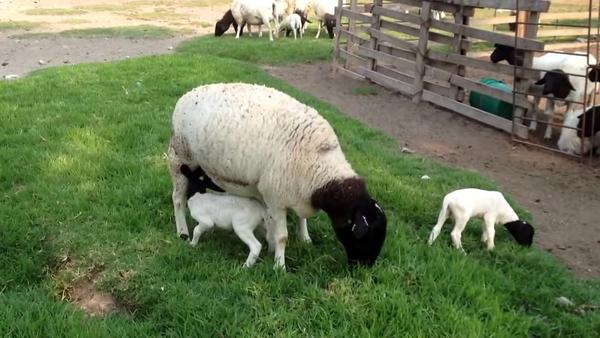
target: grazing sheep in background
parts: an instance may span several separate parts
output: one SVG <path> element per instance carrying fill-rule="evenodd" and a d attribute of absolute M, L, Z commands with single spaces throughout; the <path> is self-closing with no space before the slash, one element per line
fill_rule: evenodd
<path fill-rule="evenodd" d="M 231 6 L 231 12 L 238 26 L 242 27 L 246 24 L 251 25 L 259 25 L 259 36 L 262 36 L 262 29 L 261 25 L 264 24 L 268 27 L 269 33 L 269 39 L 273 42 L 273 30 L 271 25 L 271 21 L 275 21 L 275 31 L 278 31 L 278 23 L 274 17 L 275 3 L 271 0 L 234 0 Z M 239 38 L 241 29 L 236 33 L 236 39 Z M 250 27 L 248 26 L 249 34 L 250 32 Z"/>
<path fill-rule="evenodd" d="M 231 10 L 228 10 L 224 15 L 215 25 L 215 33 L 214 33 L 217 37 L 221 36 L 228 30 L 231 25 L 233 25 L 235 32 L 237 33 L 238 26 L 232 14 Z"/>
<path fill-rule="evenodd" d="M 302 17 L 307 18 L 311 9 L 314 9 L 313 2 L 313 0 L 296 0 L 293 4 L 293 12 L 300 15 Z M 306 29 L 307 25 L 305 21 L 303 24 L 303 28 Z"/>
<path fill-rule="evenodd" d="M 561 130 L 561 134 L 557 143 L 559 150 L 571 154 L 580 155 L 582 151 L 582 135 L 584 136 L 583 141 L 583 153 L 585 154 L 592 150 L 593 143 L 600 146 L 600 106 L 590 107 L 584 114 L 582 109 L 572 112 L 567 113 L 564 120 L 564 126 Z M 583 120 L 585 120 L 585 128 L 584 133 L 582 133 L 583 125 Z M 579 130 L 573 129 L 571 128 L 579 128 Z M 595 135 L 593 139 L 591 137 Z"/>
<path fill-rule="evenodd" d="M 253 265 L 259 256 L 262 246 L 255 236 L 254 231 L 260 224 L 264 224 L 266 213 L 264 206 L 259 202 L 250 198 L 228 195 L 220 195 L 209 193 L 202 194 L 197 193 L 189 199 L 187 203 L 191 216 L 198 222 L 193 231 L 193 237 L 190 244 L 196 246 L 201 235 L 215 226 L 227 230 L 233 230 L 236 234 L 248 247 L 250 252 L 244 264 L 245 268 Z"/>
<path fill-rule="evenodd" d="M 334 39 L 334 28 L 336 25 L 335 13 L 335 9 L 338 4 L 338 0 L 314 0 L 313 2 L 315 14 L 319 23 L 318 26 L 318 30 L 317 34 L 315 38 L 319 38 L 321 29 L 324 25 L 326 28 L 330 39 Z"/>
<path fill-rule="evenodd" d="M 543 91 L 544 95 L 551 94 L 556 98 L 565 99 L 571 101 L 583 101 L 585 96 L 587 104 L 591 101 L 589 97 L 592 93 L 594 89 L 594 84 L 588 78 L 586 73 L 588 65 L 588 56 L 590 64 L 596 64 L 596 59 L 591 55 L 584 54 L 578 55 L 571 55 L 556 53 L 547 53 L 541 56 L 533 58 L 532 68 L 547 71 L 541 73 L 542 77 L 536 84 L 539 85 L 544 85 Z M 522 66 L 524 58 L 524 50 L 517 50 L 513 47 L 497 44 L 494 50 L 490 56 L 491 61 L 495 63 L 505 60 L 512 65 Z M 548 100 L 544 114 L 551 117 L 554 115 L 554 100 L 547 98 Z M 544 137 L 546 139 L 550 139 L 552 135 L 552 126 L 548 123 Z M 573 102 L 567 102 L 567 112 L 573 111 Z M 531 121 L 530 130 L 537 130 L 537 125 L 536 121 Z M 534 107 L 537 107 L 541 98 L 535 96 Z M 577 74 L 582 76 L 567 75 L 569 74 Z"/>
<path fill-rule="evenodd" d="M 456 249 L 462 249 L 461 239 L 461 235 L 467 223 L 471 217 L 482 217 L 485 223 L 482 235 L 481 241 L 487 244 L 487 250 L 494 250 L 495 224 L 503 224 L 519 244 L 529 246 L 532 244 L 534 229 L 528 222 L 519 220 L 517 215 L 501 193 L 497 191 L 490 191 L 468 188 L 470 189 L 462 189 L 451 192 L 444 197 L 441 211 L 440 211 L 437 223 L 431 232 L 427 243 L 431 245 L 438 236 L 444 223 L 448 217 L 453 217 L 455 221 L 454 227 L 451 233 L 451 238 Z"/>
<path fill-rule="evenodd" d="M 280 26 L 280 30 L 285 30 L 288 37 L 290 31 L 293 32 L 294 39 L 296 40 L 298 33 L 302 39 L 304 32 L 303 21 L 311 22 L 301 17 L 298 13 L 293 13 L 288 16 L 281 22 Z"/>
<path fill-rule="evenodd" d="M 290 209 L 303 218 L 312 217 L 320 208 L 328 214 L 338 239 L 344 245 L 349 264 L 373 265 L 385 240 L 387 220 L 383 210 L 369 194 L 364 180 L 357 175 L 345 158 L 337 138 L 329 123 L 312 108 L 277 90 L 263 86 L 239 83 L 203 85 L 185 94 L 178 100 L 172 116 L 172 134 L 168 153 L 173 187 L 173 201 L 178 235 L 185 239 L 188 235 L 185 214 L 186 178 L 178 171 L 182 163 L 194 167 L 201 166 L 209 177 L 228 193 L 246 197 L 254 197 L 265 202 L 269 219 L 267 223 L 267 241 L 275 247 L 275 267 L 285 267 L 285 248 L 287 241 L 286 211 Z"/>

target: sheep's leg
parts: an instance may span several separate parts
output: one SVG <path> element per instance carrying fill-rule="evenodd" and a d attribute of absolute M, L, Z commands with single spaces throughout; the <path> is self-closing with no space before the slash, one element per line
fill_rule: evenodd
<path fill-rule="evenodd" d="M 261 243 L 257 240 L 252 231 L 247 227 L 234 227 L 234 231 L 237 235 L 248 247 L 250 251 L 247 259 L 244 264 L 244 267 L 250 267 L 255 264 L 256 261 L 259 256 L 262 247 Z"/>
<path fill-rule="evenodd" d="M 534 97 L 533 108 L 533 112 L 530 114 L 532 118 L 531 122 L 530 120 L 529 129 L 531 131 L 535 131 L 537 128 L 537 109 L 541 100 L 541 98 L 536 96 Z"/>
<path fill-rule="evenodd" d="M 317 39 L 319 38 L 322 24 L 322 21 L 318 21 L 318 31 L 315 38 Z"/>
<path fill-rule="evenodd" d="M 262 25 L 263 24 L 259 25 L 259 32 L 258 37 L 261 38 L 262 36 Z"/>
<path fill-rule="evenodd" d="M 555 109 L 555 104 L 554 100 L 552 100 L 548 99 L 548 102 L 545 110 L 544 113 L 548 118 L 548 122 L 545 133 L 544 138 L 545 139 L 550 139 L 552 136 L 552 126 L 549 122 L 553 122 L 553 116 Z"/>
<path fill-rule="evenodd" d="M 239 39 L 241 31 L 243 30 L 240 28 L 241 29 L 237 30 L 236 35 L 236 39 Z M 237 25 L 240 26 L 238 27 L 243 27 L 245 23 L 245 21 L 243 21 Z M 250 27 L 250 25 L 248 25 L 248 32 L 249 36 L 251 36 Z"/>
<path fill-rule="evenodd" d="M 461 237 L 462 233 L 465 228 L 468 221 L 468 218 L 464 217 L 462 215 L 460 216 L 455 216 L 455 224 L 453 229 L 451 233 L 451 237 L 453 242 L 454 247 L 457 249 L 462 249 Z"/>
<path fill-rule="evenodd" d="M 484 218 L 484 234 L 486 234 L 486 238 L 487 250 L 493 250 L 494 248 L 495 226 L 495 220 L 496 222 L 495 216 L 491 215 L 485 215 Z"/>
<path fill-rule="evenodd" d="M 174 138 L 172 136 L 170 143 L 168 154 L 169 160 L 169 168 L 173 186 L 172 199 L 174 210 L 176 224 L 177 234 L 181 239 L 187 240 L 189 237 L 189 231 L 187 226 L 185 213 L 187 208 L 186 199 L 186 193 L 188 182 L 187 178 L 180 172 L 180 167 L 184 162 L 177 155 L 175 149 L 176 146 Z"/>
<path fill-rule="evenodd" d="M 202 222 L 198 222 L 196 226 L 193 231 L 193 237 L 190 243 L 192 246 L 196 246 L 198 244 L 200 236 L 206 231 L 211 229 L 214 225 L 215 224 L 206 224 Z"/>
<path fill-rule="evenodd" d="M 298 235 L 300 239 L 304 242 L 309 243 L 313 242 L 312 241 L 309 235 L 307 227 L 307 220 L 308 219 L 299 217 L 298 222 Z"/>
<path fill-rule="evenodd" d="M 285 249 L 287 242 L 288 236 L 286 216 L 286 212 L 285 209 L 277 209 L 269 208 L 267 212 L 269 216 L 272 220 L 269 224 L 268 232 L 271 232 L 272 240 L 274 241 L 275 251 L 275 263 L 274 268 L 280 268 L 285 269 Z"/>
<path fill-rule="evenodd" d="M 428 240 L 428 244 L 432 246 L 433 243 L 439 235 L 443 226 L 447 219 L 449 215 L 448 214 L 448 206 L 444 203 L 440 212 L 438 216 L 438 220 L 436 224 L 433 228 L 429 236 Z"/>

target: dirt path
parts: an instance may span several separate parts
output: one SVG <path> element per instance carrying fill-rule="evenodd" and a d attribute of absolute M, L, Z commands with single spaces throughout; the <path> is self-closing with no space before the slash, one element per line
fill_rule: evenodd
<path fill-rule="evenodd" d="M 600 224 L 598 220 L 598 209 L 600 205 L 600 169 L 580 165 L 574 161 L 520 145 L 514 146 L 507 135 L 426 103 L 415 104 L 407 98 L 371 84 L 376 95 L 355 95 L 353 89 L 367 85 L 364 81 L 352 80 L 339 74 L 332 74 L 328 63 L 280 68 L 268 67 L 269 73 L 286 81 L 294 86 L 336 106 L 343 112 L 385 132 L 399 140 L 401 144 L 424 156 L 459 167 L 476 171 L 496 181 L 503 191 L 510 193 L 521 205 L 533 214 L 537 230 L 536 245 L 554 254 L 570 268 L 576 275 L 584 277 L 600 277 Z"/>

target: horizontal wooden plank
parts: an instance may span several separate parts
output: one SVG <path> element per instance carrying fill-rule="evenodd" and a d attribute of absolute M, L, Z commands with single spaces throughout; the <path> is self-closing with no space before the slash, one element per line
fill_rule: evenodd
<path fill-rule="evenodd" d="M 411 96 L 414 95 L 414 88 L 412 85 L 379 73 L 363 68 L 362 67 L 361 71 L 364 76 L 368 79 L 372 81 L 390 89 L 398 91 L 405 95 Z"/>
<path fill-rule="evenodd" d="M 348 17 L 347 18 L 359 21 L 366 22 L 370 23 L 372 19 L 370 15 L 366 15 L 362 13 L 356 12 L 346 8 L 342 8 L 342 10 L 341 15 L 344 17 Z"/>
<path fill-rule="evenodd" d="M 550 6 L 550 1 L 534 0 L 463 0 L 434 0 L 438 2 L 461 6 L 467 6 L 483 8 L 518 10 L 540 12 L 547 12 Z M 516 7 L 518 2 L 519 8 Z"/>
<path fill-rule="evenodd" d="M 587 36 L 588 32 L 593 36 L 599 36 L 596 33 L 596 29 L 592 28 L 590 32 L 587 28 L 573 28 L 561 27 L 563 28 L 551 29 L 539 29 L 537 35 L 539 37 L 565 36 L 579 36 L 583 35 Z"/>
<path fill-rule="evenodd" d="M 416 44 L 403 40 L 399 38 L 388 35 L 378 30 L 371 28 L 369 31 L 372 37 L 374 37 L 381 41 L 386 42 L 404 49 L 415 52 L 417 48 Z"/>
<path fill-rule="evenodd" d="M 340 33 L 340 37 L 343 37 L 347 39 L 348 41 L 359 44 L 360 45 L 368 43 L 369 40 L 358 36 L 346 30 L 342 30 L 338 33 Z"/>
<path fill-rule="evenodd" d="M 510 133 L 512 132 L 512 121 L 504 119 L 500 117 L 449 98 L 427 90 L 423 91 L 422 99 L 433 104 L 443 107 L 467 117 L 504 131 Z"/>
<path fill-rule="evenodd" d="M 373 6 L 373 14 L 393 18 L 402 21 L 412 23 L 417 25 L 421 25 L 421 20 L 420 16 L 406 13 L 379 6 Z"/>
<path fill-rule="evenodd" d="M 497 17 L 480 19 L 473 19 L 470 21 L 470 25 L 475 26 L 482 26 L 495 25 L 509 23 L 515 23 L 517 17 L 515 16 L 501 16 Z"/>
<path fill-rule="evenodd" d="M 387 76 L 401 81 L 412 85 L 414 82 L 414 65 L 410 73 L 397 69 L 380 65 L 378 65 L 376 70 L 380 73 Z M 450 96 L 450 92 L 451 94 L 449 83 L 445 83 L 441 82 L 436 79 L 429 76 L 425 76 L 424 79 L 424 88 L 435 92 L 439 94 L 444 95 Z"/>
<path fill-rule="evenodd" d="M 539 50 L 543 49 L 544 43 L 532 39 L 520 38 L 515 39 L 514 33 L 513 35 L 499 33 L 462 25 L 442 21 L 432 20 L 431 23 L 431 27 L 471 37 L 509 46 L 515 47 L 515 40 L 519 49 L 534 50 Z"/>
<path fill-rule="evenodd" d="M 584 11 L 580 12 L 573 12 L 551 13 L 542 13 L 540 16 L 540 21 L 542 22 L 554 20 L 577 19 L 588 19 L 589 15 L 588 11 Z M 594 14 L 592 14 L 592 19 L 594 18 Z"/>
<path fill-rule="evenodd" d="M 354 79 L 360 80 L 364 80 L 366 78 L 362 75 L 357 73 L 352 71 L 353 70 L 345 69 L 342 65 L 338 65 L 336 70 L 344 75 Z"/>
<path fill-rule="evenodd" d="M 480 69 L 512 76 L 514 75 L 514 66 L 502 63 L 492 63 L 489 59 L 483 60 L 453 53 L 445 53 L 429 50 L 427 55 L 430 59 L 452 63 L 474 68 Z M 516 73 L 518 77 L 524 78 L 532 80 L 536 80 L 540 78 L 540 73 L 541 72 L 527 69 L 517 68 Z M 485 56 L 489 56 L 490 52 L 486 52 Z"/>
<path fill-rule="evenodd" d="M 454 13 L 460 10 L 460 7 L 453 4 L 447 4 L 437 0 L 431 3 L 431 9 L 436 10 L 443 11 L 451 13 Z M 390 0 L 389 3 L 398 3 L 410 6 L 417 7 L 422 7 L 422 0 Z M 463 14 L 469 17 L 473 16 L 475 12 L 473 8 L 465 7 L 463 10 Z"/>
<path fill-rule="evenodd" d="M 370 49 L 364 46 L 360 46 L 357 53 L 363 57 L 376 59 L 378 61 L 386 64 L 390 64 L 396 67 L 402 68 L 409 67 L 414 67 L 414 59 L 412 60 L 407 59 L 395 56 L 379 51 Z"/>
<path fill-rule="evenodd" d="M 402 24 L 385 20 L 381 20 L 381 29 L 388 29 L 393 31 L 415 36 L 419 36 L 419 28 L 415 26 L 409 26 L 405 24 Z M 440 43 L 448 45 L 453 45 L 454 41 L 454 37 L 445 35 L 431 31 L 429 33 L 429 40 L 431 41 Z M 461 44 L 461 48 L 467 50 L 471 48 L 471 42 L 466 40 L 462 40 Z"/>
<path fill-rule="evenodd" d="M 367 59 L 349 52 L 341 48 L 340 47 L 339 52 L 340 57 L 341 57 L 347 61 L 352 61 L 358 64 L 365 64 L 367 60 Z"/>
<path fill-rule="evenodd" d="M 406 50 L 392 46 L 386 43 L 381 43 L 378 47 L 379 50 L 387 54 L 403 58 L 405 59 L 414 60 L 416 59 L 416 52 Z"/>

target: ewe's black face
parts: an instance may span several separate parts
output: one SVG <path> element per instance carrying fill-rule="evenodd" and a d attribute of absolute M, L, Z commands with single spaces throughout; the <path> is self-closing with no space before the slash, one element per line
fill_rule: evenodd
<path fill-rule="evenodd" d="M 215 36 L 217 37 L 221 36 L 226 32 L 229 27 L 230 26 L 225 24 L 221 21 L 218 21 L 215 25 Z"/>
<path fill-rule="evenodd" d="M 494 44 L 495 48 L 491 54 L 490 59 L 493 63 L 497 63 L 506 60 L 510 65 L 514 65 L 523 66 L 523 61 L 524 55 L 523 51 L 517 50 L 517 51 L 512 47 L 504 45 L 498 44 Z"/>
<path fill-rule="evenodd" d="M 361 265 L 372 266 L 375 262 L 380 252 L 384 242 L 386 234 L 387 220 L 384 212 L 374 199 L 367 197 L 359 203 L 350 216 L 346 218 L 340 218 L 334 219 L 334 229 L 338 238 L 345 248 L 349 265 Z"/>
<path fill-rule="evenodd" d="M 324 18 L 324 23 L 325 25 L 330 39 L 333 39 L 334 37 L 334 29 L 336 25 L 336 23 L 335 16 L 327 14 L 326 14 Z"/>
<path fill-rule="evenodd" d="M 536 82 L 535 85 L 544 85 L 543 92 L 544 95 L 552 94 L 554 97 L 563 99 L 567 97 L 572 89 L 573 91 L 574 88 L 570 82 L 569 76 L 559 69 L 555 69 L 550 72 L 545 73 L 544 77 Z"/>
<path fill-rule="evenodd" d="M 515 221 L 511 222 L 504 224 L 504 225 L 513 237 L 520 245 L 529 246 L 532 244 L 534 235 L 534 229 L 528 222 L 520 220 Z"/>
<path fill-rule="evenodd" d="M 583 134 L 584 137 L 590 137 L 594 135 L 598 132 L 600 132 L 600 106 L 595 106 L 590 108 L 578 117 L 579 120 L 577 126 L 577 136 L 581 138 Z"/>

